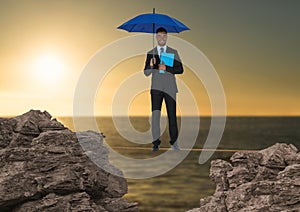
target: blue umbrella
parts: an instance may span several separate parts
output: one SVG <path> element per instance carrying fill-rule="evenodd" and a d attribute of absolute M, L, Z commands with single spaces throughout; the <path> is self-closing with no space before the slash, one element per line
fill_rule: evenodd
<path fill-rule="evenodd" d="M 118 27 L 118 29 L 122 29 L 127 31 L 130 32 L 139 32 L 152 33 L 153 35 L 153 48 L 154 46 L 154 34 L 158 28 L 162 27 L 166 29 L 169 34 L 169 32 L 174 33 L 179 33 L 186 30 L 189 30 L 189 28 L 179 21 L 167 15 L 163 14 L 159 14 L 155 13 L 155 8 L 153 8 L 153 13 L 143 14 L 137 16 L 124 23 Z"/>
<path fill-rule="evenodd" d="M 179 33 L 186 30 L 189 30 L 189 28 L 179 21 L 167 15 L 163 14 L 159 14 L 155 13 L 155 9 L 153 9 L 153 13 L 143 14 L 139 15 L 119 26 L 118 29 L 122 29 L 127 31 L 130 32 L 140 32 L 151 33 L 155 33 L 158 28 L 162 27 L 166 29 L 168 33 L 171 32 Z"/>

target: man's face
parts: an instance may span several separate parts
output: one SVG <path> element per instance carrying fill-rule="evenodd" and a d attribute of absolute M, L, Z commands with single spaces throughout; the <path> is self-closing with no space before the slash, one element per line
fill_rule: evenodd
<path fill-rule="evenodd" d="M 167 39 L 167 33 L 163 32 L 158 32 L 156 35 L 157 42 L 159 46 L 163 46 L 166 45 Z"/>

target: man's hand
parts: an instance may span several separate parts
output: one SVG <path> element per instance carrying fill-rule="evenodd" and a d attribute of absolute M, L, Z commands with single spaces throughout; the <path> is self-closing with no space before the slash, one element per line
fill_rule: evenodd
<path fill-rule="evenodd" d="M 161 70 L 166 71 L 166 66 L 164 62 L 161 62 L 163 63 L 158 65 L 158 69 Z"/>
<path fill-rule="evenodd" d="M 151 58 L 150 62 L 150 66 L 153 67 L 154 65 L 155 63 L 156 65 L 156 58 Z"/>

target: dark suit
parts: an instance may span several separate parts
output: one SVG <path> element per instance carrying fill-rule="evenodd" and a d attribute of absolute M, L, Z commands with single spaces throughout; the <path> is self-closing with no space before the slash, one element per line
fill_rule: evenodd
<path fill-rule="evenodd" d="M 178 131 L 176 115 L 176 94 L 178 90 L 175 77 L 175 74 L 182 74 L 184 70 L 179 56 L 177 51 L 169 47 L 166 48 L 166 53 L 174 53 L 174 62 L 173 67 L 166 66 L 166 72 L 163 74 L 159 73 L 158 66 L 160 63 L 160 59 L 156 47 L 147 53 L 147 57 L 145 63 L 144 73 L 147 77 L 152 73 L 151 86 L 151 96 L 152 118 L 152 127 L 153 145 L 160 145 L 160 114 L 163 98 L 165 101 L 168 118 L 170 138 L 171 139 L 170 144 L 172 145 L 177 140 L 178 136 Z M 150 61 L 153 56 L 153 52 L 156 59 L 156 64 L 151 69 L 150 65 Z"/>

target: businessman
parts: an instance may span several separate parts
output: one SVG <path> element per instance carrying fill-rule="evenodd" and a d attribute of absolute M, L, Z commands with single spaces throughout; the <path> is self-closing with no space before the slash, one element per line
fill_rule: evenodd
<path fill-rule="evenodd" d="M 153 49 L 147 53 L 145 64 L 144 73 L 147 77 L 148 76 L 152 75 L 151 84 L 151 98 L 152 120 L 152 128 L 153 146 L 152 151 L 154 152 L 158 151 L 161 143 L 160 136 L 160 124 L 161 110 L 163 99 L 165 102 L 167 112 L 169 129 L 170 143 L 172 150 L 180 150 L 178 143 L 178 129 L 176 115 L 176 95 L 178 91 L 175 76 L 177 74 L 182 74 L 184 70 L 180 59 L 177 51 L 167 46 L 167 33 L 166 29 L 162 28 L 158 28 L 156 31 L 157 46 Z M 161 63 L 160 57 L 163 52 L 174 54 L 174 61 L 173 66 L 168 66 L 162 62 Z"/>

